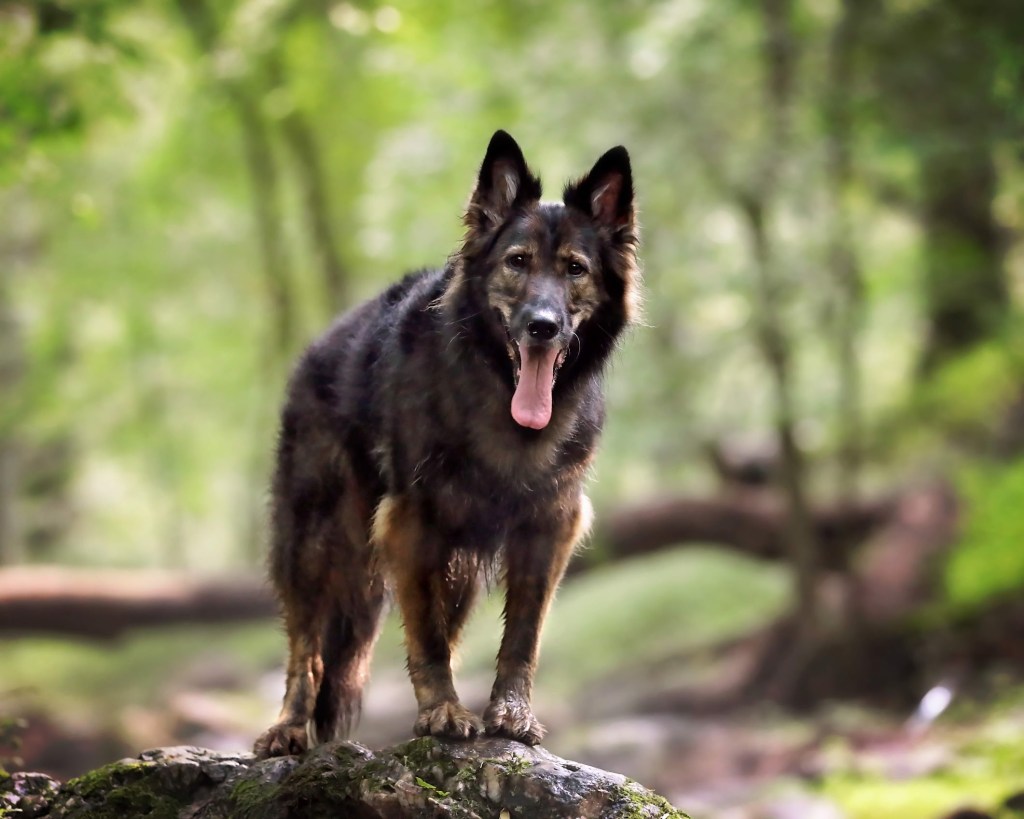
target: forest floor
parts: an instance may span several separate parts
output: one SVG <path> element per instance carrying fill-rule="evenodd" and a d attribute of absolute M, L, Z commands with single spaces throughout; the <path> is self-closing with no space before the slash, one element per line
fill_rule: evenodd
<path fill-rule="evenodd" d="M 550 732 L 544 746 L 558 755 L 623 773 L 658 791 L 692 815 L 714 819 L 858 819 L 892 814 L 908 819 L 938 819 L 961 807 L 991 810 L 1024 787 L 1024 690 L 1019 681 L 992 676 L 984 691 L 957 698 L 935 721 L 912 721 L 908 713 L 887 713 L 864 706 L 837 703 L 800 716 L 758 705 L 727 713 L 663 713 L 652 707 L 662 693 L 693 685 L 714 686 L 731 673 L 708 649 L 720 642 L 749 632 L 781 612 L 787 595 L 784 572 L 713 550 L 686 549 L 588 572 L 566 584 L 555 606 L 546 633 L 535 706 Z M 282 684 L 283 636 L 273 623 L 239 626 L 148 630 L 110 643 L 31 639 L 1 644 L 0 715 L 24 719 L 13 731 L 22 747 L 0 747 L 0 759 L 8 768 L 41 770 L 65 778 L 148 747 L 188 743 L 223 750 L 243 750 L 274 715 Z M 400 629 L 392 616 L 382 638 L 355 739 L 374 748 L 409 738 L 415 700 L 403 669 Z M 456 684 L 468 706 L 482 710 L 489 690 L 500 625 L 500 602 L 491 598 L 478 611 L 466 635 Z"/>

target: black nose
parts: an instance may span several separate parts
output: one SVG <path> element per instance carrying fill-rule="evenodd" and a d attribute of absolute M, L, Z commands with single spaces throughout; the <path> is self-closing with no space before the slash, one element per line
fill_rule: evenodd
<path fill-rule="evenodd" d="M 557 335 L 559 330 L 558 324 L 554 321 L 550 319 L 542 317 L 537 317 L 527 322 L 527 332 L 532 338 L 543 341 L 549 341 Z"/>

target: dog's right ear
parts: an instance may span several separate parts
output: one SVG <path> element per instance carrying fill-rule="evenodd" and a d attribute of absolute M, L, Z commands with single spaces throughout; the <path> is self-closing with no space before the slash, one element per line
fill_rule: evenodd
<path fill-rule="evenodd" d="M 531 174 L 518 143 L 506 132 L 498 129 L 492 137 L 480 169 L 478 180 L 470 200 L 465 219 L 468 226 L 481 231 L 502 224 L 516 206 L 540 199 L 542 193 L 540 180 Z"/>

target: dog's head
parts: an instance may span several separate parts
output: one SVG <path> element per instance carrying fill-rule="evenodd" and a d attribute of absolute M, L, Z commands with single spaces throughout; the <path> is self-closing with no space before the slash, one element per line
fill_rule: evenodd
<path fill-rule="evenodd" d="M 628 153 L 621 145 L 605 153 L 586 176 L 567 185 L 560 203 L 541 202 L 541 181 L 530 172 L 518 144 L 502 130 L 491 138 L 465 217 L 467 236 L 459 255 L 459 274 L 483 302 L 486 320 L 507 350 L 514 390 L 510 411 L 518 425 L 542 430 L 551 420 L 555 379 L 563 367 L 600 366 L 623 326 L 636 316 L 639 286 L 636 253 L 637 238 L 632 177 Z"/>

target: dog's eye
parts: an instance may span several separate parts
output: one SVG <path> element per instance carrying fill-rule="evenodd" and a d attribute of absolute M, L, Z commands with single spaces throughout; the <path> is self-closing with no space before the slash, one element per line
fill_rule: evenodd
<path fill-rule="evenodd" d="M 507 259 L 507 264 L 514 269 L 519 270 L 524 269 L 527 265 L 528 260 L 526 254 L 512 254 Z"/>
<path fill-rule="evenodd" d="M 568 265 L 568 274 L 573 277 L 581 277 L 587 273 L 587 267 L 578 261 L 570 261 Z"/>

